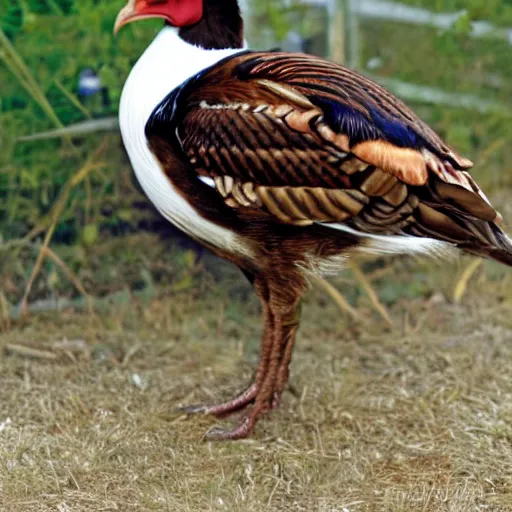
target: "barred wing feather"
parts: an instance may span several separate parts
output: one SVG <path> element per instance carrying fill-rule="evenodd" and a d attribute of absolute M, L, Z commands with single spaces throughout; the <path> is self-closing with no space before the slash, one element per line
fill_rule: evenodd
<path fill-rule="evenodd" d="M 402 103 L 374 82 L 341 66 L 310 56 L 300 54 L 248 52 L 228 59 L 190 80 L 166 99 L 153 114 L 146 128 L 148 139 L 163 138 L 180 147 L 193 172 L 204 178 L 210 178 L 227 206 L 257 219 L 262 217 L 278 223 L 308 227 L 318 223 L 335 224 L 356 232 L 372 235 L 409 235 L 445 241 L 475 253 L 490 254 L 499 259 L 509 258 L 509 241 L 497 225 L 498 215 L 467 171 L 473 164 L 449 148 L 438 135 Z"/>

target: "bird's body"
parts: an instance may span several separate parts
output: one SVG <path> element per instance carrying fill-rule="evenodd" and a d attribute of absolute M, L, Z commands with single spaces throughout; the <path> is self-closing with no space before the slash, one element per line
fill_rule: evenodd
<path fill-rule="evenodd" d="M 277 405 L 288 378 L 288 368 L 299 322 L 298 311 L 309 273 L 331 273 L 340 269 L 346 259 L 356 252 L 444 254 L 457 248 L 512 264 L 512 245 L 498 225 L 499 217 L 466 170 L 473 164 L 457 154 L 403 104 L 373 82 L 345 68 L 312 56 L 274 52 L 251 52 L 244 49 L 242 23 L 235 0 L 200 0 L 156 2 L 159 11 L 149 10 L 146 3 L 137 11 L 137 0 L 131 0 L 121 19 L 159 15 L 175 26 L 166 26 L 134 67 L 123 92 L 120 111 L 121 133 L 137 176 L 147 195 L 167 219 L 221 256 L 237 264 L 250 279 L 264 306 L 265 325 L 259 365 L 254 383 L 244 392 L 222 405 L 192 409 L 220 416 L 254 405 L 235 430 L 212 432 L 212 438 L 236 438 L 248 435 L 260 413 Z"/>

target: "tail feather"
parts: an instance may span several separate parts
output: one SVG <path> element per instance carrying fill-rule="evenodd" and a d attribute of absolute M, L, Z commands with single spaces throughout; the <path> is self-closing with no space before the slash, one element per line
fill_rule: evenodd
<path fill-rule="evenodd" d="M 406 198 L 400 205 L 391 205 L 379 198 L 368 202 L 359 214 L 346 222 L 320 224 L 357 238 L 360 242 L 354 246 L 354 250 L 379 254 L 423 254 L 444 257 L 453 254 L 455 248 L 475 255 L 494 259 L 512 267 L 512 241 L 500 227 L 502 217 L 492 206 L 473 180 L 467 175 L 467 180 L 472 190 L 453 183 L 442 182 L 438 176 L 432 176 L 426 185 L 415 187 L 408 187 Z"/>
<path fill-rule="evenodd" d="M 474 253 L 481 256 L 488 257 L 506 265 L 512 266 L 512 240 L 496 225 L 495 242 L 491 245 L 487 245 L 480 247 L 478 252 Z M 472 252 L 470 248 L 468 252 Z"/>
<path fill-rule="evenodd" d="M 425 195 L 425 188 L 419 196 L 419 203 L 415 213 L 415 223 L 411 225 L 411 234 L 418 236 L 426 236 L 454 244 L 463 251 L 484 257 L 489 257 L 512 267 L 512 241 L 502 229 L 500 225 L 502 217 L 490 204 L 483 195 L 474 194 L 454 185 L 448 185 L 435 180 L 428 189 L 429 193 Z"/>
<path fill-rule="evenodd" d="M 493 249 L 488 252 L 488 256 L 493 259 L 508 266 L 512 266 L 512 247 L 509 243 L 509 248 L 505 250 L 503 249 Z"/>

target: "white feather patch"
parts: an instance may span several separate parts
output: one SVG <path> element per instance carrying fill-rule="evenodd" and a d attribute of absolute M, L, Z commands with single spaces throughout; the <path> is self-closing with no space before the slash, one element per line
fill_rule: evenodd
<path fill-rule="evenodd" d="M 297 266 L 308 273 L 323 276 L 333 276 L 338 274 L 344 269 L 347 258 L 347 254 L 342 254 L 326 257 L 320 257 L 310 254 L 307 257 L 305 262 Z"/>
<path fill-rule="evenodd" d="M 249 104 L 245 103 L 237 103 L 237 102 L 229 104 L 209 104 L 205 101 L 200 101 L 200 108 L 208 110 L 238 110 L 243 109 L 241 110 L 247 111 L 251 108 Z"/>
<path fill-rule="evenodd" d="M 216 187 L 215 181 L 210 177 L 204 176 L 199 176 L 199 179 L 204 183 L 210 187 L 215 189 Z"/>
<path fill-rule="evenodd" d="M 429 238 L 422 238 L 409 235 L 377 235 L 361 232 L 342 224 L 328 223 L 321 223 L 321 225 L 330 228 L 348 233 L 362 239 L 362 244 L 353 250 L 359 252 L 363 252 L 384 255 L 402 254 L 423 255 L 443 258 L 452 257 L 456 253 L 454 245 L 449 243 Z"/>

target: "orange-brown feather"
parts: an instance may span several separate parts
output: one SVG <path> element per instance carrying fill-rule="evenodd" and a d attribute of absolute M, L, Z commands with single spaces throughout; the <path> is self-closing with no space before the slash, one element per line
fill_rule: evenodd
<path fill-rule="evenodd" d="M 397 177 L 407 184 L 418 186 L 425 185 L 428 179 L 427 165 L 424 158 L 420 152 L 414 149 L 396 147 L 389 143 L 384 141 L 366 141 L 358 144 L 351 148 L 351 151 L 362 160 L 372 164 Z"/>

